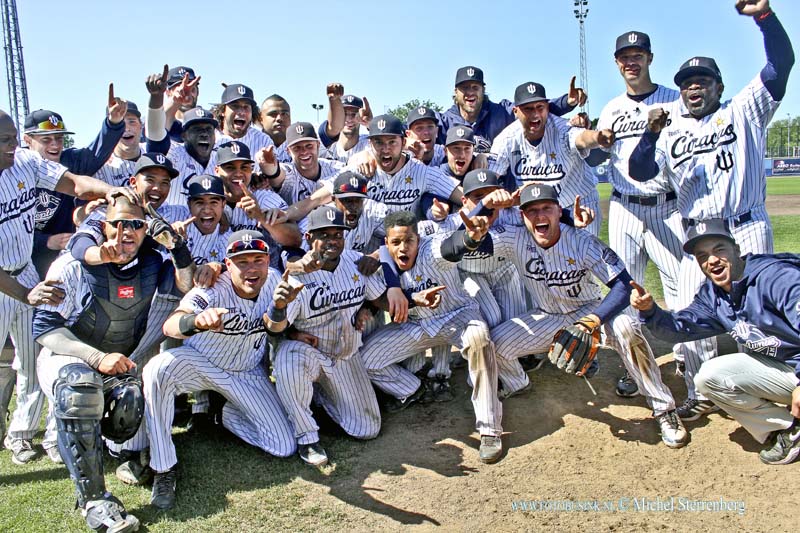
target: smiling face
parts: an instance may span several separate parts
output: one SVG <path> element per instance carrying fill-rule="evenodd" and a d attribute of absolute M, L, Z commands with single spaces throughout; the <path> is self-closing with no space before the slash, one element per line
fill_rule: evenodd
<path fill-rule="evenodd" d="M 144 210 L 139 206 L 131 204 L 125 199 L 118 198 L 115 204 L 108 207 L 106 214 L 106 220 L 103 226 L 104 233 L 107 240 L 118 238 L 122 246 L 122 254 L 112 262 L 122 264 L 132 260 L 136 255 L 146 235 L 146 227 Z M 133 225 L 139 225 L 138 229 L 134 229 Z M 117 235 L 121 228 L 121 235 Z"/>
<path fill-rule="evenodd" d="M 474 152 L 474 146 L 472 142 L 455 142 L 445 147 L 445 151 L 447 158 L 448 166 L 455 176 L 464 176 L 468 171 L 472 163 Z"/>
<path fill-rule="evenodd" d="M 209 235 L 215 231 L 223 213 L 225 202 L 222 197 L 214 195 L 203 195 L 190 198 L 188 202 L 190 214 L 196 218 L 194 223 L 202 235 Z"/>
<path fill-rule="evenodd" d="M 529 203 L 521 208 L 521 212 L 524 224 L 533 237 L 537 244 L 544 249 L 550 248 L 557 243 L 560 237 L 560 223 L 561 209 L 558 203 L 551 200 L 543 200 Z"/>
<path fill-rule="evenodd" d="M 385 241 L 390 254 L 400 270 L 405 271 L 411 269 L 414 265 L 418 251 L 419 243 L 419 236 L 417 233 L 416 226 L 393 226 L 387 230 Z"/>
<path fill-rule="evenodd" d="M 319 141 L 304 140 L 292 144 L 288 149 L 291 155 L 292 160 L 295 166 L 304 177 L 315 177 L 319 169 L 318 157 L 319 151 Z"/>
<path fill-rule="evenodd" d="M 345 121 L 342 133 L 346 136 L 350 136 L 356 134 L 358 134 L 360 125 L 359 118 L 359 108 L 351 106 L 344 106 Z"/>
<path fill-rule="evenodd" d="M 216 175 L 222 178 L 226 196 L 226 200 L 231 203 L 237 203 L 244 195 L 243 186 L 249 187 L 253 170 L 253 163 L 246 161 L 231 161 L 216 167 Z"/>
<path fill-rule="evenodd" d="M 403 140 L 401 136 L 397 135 L 379 135 L 370 137 L 370 143 L 374 154 L 378 164 L 379 168 L 385 172 L 390 172 L 399 162 L 402 156 Z"/>
<path fill-rule="evenodd" d="M 124 118 L 125 130 L 119 143 L 130 149 L 138 147 L 140 140 L 143 127 L 141 119 L 132 113 L 127 113 Z"/>
<path fill-rule="evenodd" d="M 545 101 L 528 102 L 520 106 L 514 107 L 514 114 L 522 126 L 525 137 L 528 141 L 532 141 L 540 139 L 544 136 L 546 122 L 549 115 L 549 103 Z"/>
<path fill-rule="evenodd" d="M 694 247 L 693 254 L 705 276 L 715 285 L 730 293 L 732 282 L 741 279 L 745 263 L 740 257 L 740 250 L 738 246 L 727 239 L 714 236 L 710 236 L 697 242 Z"/>
<path fill-rule="evenodd" d="M 225 105 L 223 120 L 223 132 L 228 135 L 234 138 L 240 138 L 245 135 L 253 119 L 253 110 L 250 101 L 246 99 L 239 99 Z"/>
<path fill-rule="evenodd" d="M 215 129 L 213 124 L 201 122 L 199 123 L 192 123 L 182 134 L 182 138 L 189 153 L 191 155 L 201 162 L 208 161 L 214 147 L 215 139 Z"/>
<path fill-rule="evenodd" d="M 64 148 L 64 133 L 56 133 L 54 134 L 45 134 L 41 135 L 37 134 L 32 135 L 28 134 L 24 134 L 24 139 L 30 148 L 39 154 L 43 158 L 53 162 L 59 162 Z"/>
<path fill-rule="evenodd" d="M 356 227 L 363 211 L 365 197 L 355 197 L 339 198 L 334 195 L 334 201 L 336 206 L 344 215 L 345 224 L 351 229 Z"/>
<path fill-rule="evenodd" d="M 724 85 L 711 76 L 703 75 L 695 75 L 687 78 L 680 83 L 680 91 L 682 100 L 692 116 L 696 118 L 701 118 L 714 112 L 719 107 Z"/>
<path fill-rule="evenodd" d="M 615 62 L 623 79 L 628 87 L 634 87 L 642 83 L 650 83 L 650 78 L 649 67 L 652 62 L 653 55 L 642 48 L 630 47 L 622 50 L 615 58 Z"/>
<path fill-rule="evenodd" d="M 323 269 L 329 269 L 334 268 L 338 263 L 339 258 L 344 248 L 344 230 L 340 228 L 323 228 L 306 233 L 305 237 L 311 249 L 318 249 L 324 262 Z"/>
<path fill-rule="evenodd" d="M 0 110 L 0 170 L 4 170 L 13 166 L 15 151 L 18 145 L 17 136 L 17 131 L 13 121 L 8 115 Z"/>
<path fill-rule="evenodd" d="M 255 252 L 251 253 L 239 254 L 232 258 L 225 258 L 225 263 L 230 274 L 234 291 L 240 298 L 251 299 L 256 298 L 267 279 L 269 270 L 269 254 Z"/>
<path fill-rule="evenodd" d="M 455 87 L 455 102 L 463 115 L 474 117 L 480 112 L 484 98 L 485 88 L 483 84 L 475 81 L 465 81 Z"/>
<path fill-rule="evenodd" d="M 438 127 L 435 121 L 428 119 L 420 119 L 413 123 L 405 133 L 410 141 L 419 141 L 423 147 L 424 152 L 423 157 L 423 161 L 429 161 L 433 156 L 434 145 L 438 134 Z"/>
<path fill-rule="evenodd" d="M 164 168 L 152 167 L 143 169 L 138 173 L 130 178 L 130 184 L 145 202 L 151 203 L 156 210 L 162 205 L 168 196 L 171 184 L 171 179 L 168 172 Z"/>

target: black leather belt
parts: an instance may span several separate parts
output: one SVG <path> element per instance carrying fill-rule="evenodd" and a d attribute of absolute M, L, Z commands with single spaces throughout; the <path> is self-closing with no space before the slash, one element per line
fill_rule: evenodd
<path fill-rule="evenodd" d="M 669 201 L 675 200 L 677 196 L 675 192 L 671 191 L 663 195 L 647 196 L 623 195 L 616 190 L 612 190 L 612 195 L 617 198 L 627 201 L 631 203 L 646 206 L 653 206 Z"/>
<path fill-rule="evenodd" d="M 730 231 L 734 228 L 751 221 L 753 218 L 752 213 L 748 211 L 748 212 L 737 216 L 729 217 L 722 220 L 727 230 Z M 686 229 L 693 226 L 702 221 L 691 219 L 683 219 L 683 224 Z"/>
<path fill-rule="evenodd" d="M 7 270 L 3 269 L 6 273 L 13 277 L 15 277 L 22 273 L 28 265 L 26 264 L 21 267 L 17 269 L 13 270 Z"/>

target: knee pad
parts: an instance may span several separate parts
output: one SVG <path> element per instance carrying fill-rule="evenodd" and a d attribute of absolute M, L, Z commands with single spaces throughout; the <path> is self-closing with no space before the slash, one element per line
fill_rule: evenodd
<path fill-rule="evenodd" d="M 71 420 L 100 420 L 103 413 L 103 383 L 101 375 L 83 363 L 70 363 L 61 368 L 54 384 L 55 414 L 56 418 Z"/>
<path fill-rule="evenodd" d="M 137 432 L 144 414 L 144 400 L 141 381 L 130 375 L 106 376 L 103 380 L 103 386 L 104 406 L 101 421 L 101 431 L 104 436 L 119 444 L 123 443 L 133 437 Z"/>

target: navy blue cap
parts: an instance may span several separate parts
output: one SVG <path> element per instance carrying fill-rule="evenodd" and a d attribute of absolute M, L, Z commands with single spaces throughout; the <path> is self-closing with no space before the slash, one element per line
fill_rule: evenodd
<path fill-rule="evenodd" d="M 368 181 L 362 174 L 352 171 L 343 171 L 335 178 L 333 186 L 333 197 L 340 198 L 358 197 L 367 198 Z"/>
<path fill-rule="evenodd" d="M 24 133 L 31 134 L 72 134 L 75 132 L 67 131 L 61 115 L 52 111 L 43 109 L 39 109 L 32 112 L 26 116 L 24 124 Z"/>
<path fill-rule="evenodd" d="M 344 214 L 338 209 L 329 205 L 324 205 L 316 208 L 310 212 L 307 218 L 308 225 L 307 232 L 328 228 L 339 228 L 347 230 L 351 228 L 345 225 Z"/>
<path fill-rule="evenodd" d="M 683 63 L 674 77 L 674 81 L 676 85 L 680 86 L 683 81 L 687 78 L 696 75 L 703 75 L 715 78 L 718 82 L 722 82 L 721 73 L 714 59 L 712 58 L 698 56 L 690 59 Z"/>
<path fill-rule="evenodd" d="M 413 123 L 420 120 L 426 119 L 431 120 L 438 126 L 438 120 L 436 114 L 434 110 L 428 107 L 424 106 L 420 106 L 411 110 L 408 114 L 407 119 L 407 124 L 409 129 Z"/>
<path fill-rule="evenodd" d="M 480 68 L 472 66 L 465 66 L 457 70 L 455 81 L 455 87 L 464 82 L 471 81 L 478 82 L 485 85 L 483 72 Z"/>
<path fill-rule="evenodd" d="M 541 183 L 532 183 L 524 187 L 520 195 L 520 207 L 524 207 L 526 205 L 533 202 L 546 200 L 558 203 L 559 201 L 558 195 L 554 187 Z"/>
<path fill-rule="evenodd" d="M 475 143 L 475 138 L 474 131 L 470 127 L 462 125 L 454 125 L 447 131 L 445 147 L 457 142 L 468 142 L 474 145 Z"/>
<path fill-rule="evenodd" d="M 727 229 L 723 219 L 710 219 L 708 220 L 695 222 L 687 231 L 687 239 L 683 246 L 684 251 L 689 254 L 693 254 L 695 247 L 699 241 L 707 237 L 716 237 L 726 239 L 735 245 L 735 241 Z"/>
<path fill-rule="evenodd" d="M 388 135 L 397 135 L 401 136 L 405 135 L 405 129 L 402 122 L 395 116 L 388 114 L 384 114 L 373 118 L 370 122 L 369 127 L 369 137 L 372 137 Z"/>
<path fill-rule="evenodd" d="M 226 257 L 229 258 L 248 253 L 258 253 L 269 254 L 269 247 L 264 237 L 260 232 L 252 230 L 241 230 L 235 232 L 229 236 L 226 247 Z"/>
<path fill-rule="evenodd" d="M 205 195 L 210 195 L 222 197 L 225 197 L 224 185 L 222 179 L 216 176 L 205 174 L 193 176 L 187 183 L 188 193 L 188 198 L 193 198 Z"/>
<path fill-rule="evenodd" d="M 217 164 L 220 165 L 235 161 L 246 161 L 252 163 L 254 163 L 248 146 L 240 141 L 230 141 L 220 145 L 217 150 Z"/>
<path fill-rule="evenodd" d="M 515 91 L 514 102 L 515 107 L 528 103 L 547 100 L 545 89 L 541 84 L 534 82 L 527 82 L 518 86 Z"/>
<path fill-rule="evenodd" d="M 130 113 L 134 115 L 139 118 L 141 118 L 141 113 L 138 108 L 138 107 L 134 102 L 128 101 L 127 104 L 127 108 L 126 113 Z"/>
<path fill-rule="evenodd" d="M 360 97 L 353 95 L 343 95 L 340 99 L 344 107 L 350 107 L 363 108 L 364 106 L 363 101 Z"/>
<path fill-rule="evenodd" d="M 619 55 L 619 52 L 627 48 L 641 48 L 649 53 L 651 50 L 650 38 L 646 33 L 635 31 L 629 31 L 617 37 L 616 42 L 615 56 Z"/>
<path fill-rule="evenodd" d="M 183 66 L 172 67 L 168 72 L 167 83 L 168 88 L 171 88 L 181 82 L 187 73 L 189 81 L 196 79 L 195 71 L 192 68 Z"/>
<path fill-rule="evenodd" d="M 286 131 L 286 137 L 285 141 L 287 147 L 302 141 L 309 140 L 318 141 L 319 139 L 316 131 L 313 125 L 307 122 L 296 122 L 288 127 Z"/>
<path fill-rule="evenodd" d="M 182 124 L 184 132 L 190 125 L 196 123 L 210 123 L 216 128 L 218 127 L 218 123 L 211 112 L 200 107 L 196 107 L 184 112 Z"/>
<path fill-rule="evenodd" d="M 221 102 L 222 105 L 226 105 L 237 100 L 246 99 L 250 101 L 253 105 L 257 105 L 254 98 L 254 94 L 252 89 L 242 84 L 231 84 L 226 87 L 222 93 Z"/>
<path fill-rule="evenodd" d="M 499 177 L 497 173 L 488 169 L 475 169 L 470 171 L 464 176 L 462 184 L 463 192 L 465 196 L 473 191 L 489 187 L 500 188 L 501 186 Z"/>
<path fill-rule="evenodd" d="M 161 153 L 153 152 L 149 152 L 141 155 L 136 164 L 134 170 L 134 176 L 143 170 L 149 168 L 160 168 L 166 170 L 171 178 L 175 178 L 179 175 L 179 171 L 175 169 L 170 159 Z"/>

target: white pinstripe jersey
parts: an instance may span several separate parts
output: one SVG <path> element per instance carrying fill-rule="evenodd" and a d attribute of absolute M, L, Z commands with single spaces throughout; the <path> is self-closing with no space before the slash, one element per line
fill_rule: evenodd
<path fill-rule="evenodd" d="M 546 122 L 544 135 L 536 147 L 526 140 L 520 122 L 515 121 L 503 130 L 494 140 L 491 151 L 497 158 L 497 172 L 501 174 L 509 172 L 515 177 L 518 187 L 530 182 L 543 182 L 555 187 L 559 194 L 562 207 L 569 207 L 574 201 L 575 196 L 579 195 L 586 200 L 596 195 L 596 179 L 590 168 L 583 159 L 589 154 L 589 150 L 578 150 L 575 144 L 576 139 L 585 130 L 570 126 L 567 120 L 550 114 Z"/>
<path fill-rule="evenodd" d="M 377 202 L 385 204 L 387 208 L 387 214 L 402 210 L 417 211 L 422 194 L 426 192 L 445 198 L 449 198 L 455 188 L 459 185 L 457 180 L 447 176 L 437 168 L 428 166 L 412 158 L 394 175 L 390 175 L 379 169 L 368 183 L 368 197 Z M 328 190 L 332 193 L 332 182 L 328 181 L 326 185 Z"/>
<path fill-rule="evenodd" d="M 138 158 L 135 160 L 129 160 L 123 159 L 113 153 L 103 166 L 92 176 L 112 186 L 127 186 L 129 183 L 129 178 L 134 175 L 135 168 Z M 146 147 L 144 143 L 140 143 L 140 155 L 146 151 Z"/>
<path fill-rule="evenodd" d="M 35 210 L 37 198 L 37 187 L 49 190 L 54 190 L 58 182 L 67 170 L 64 166 L 45 159 L 32 150 L 17 148 L 14 155 L 14 163 L 10 168 L 0 171 L 0 239 L 4 243 L 0 248 L 0 268 L 7 270 L 15 270 L 27 264 L 31 259 L 33 247 L 33 236 L 35 224 Z"/>
<path fill-rule="evenodd" d="M 363 254 L 346 249 L 342 254 L 338 265 L 333 272 L 323 270 L 291 276 L 305 285 L 295 300 L 289 303 L 287 310 L 287 319 L 297 330 L 315 335 L 319 340 L 317 350 L 334 359 L 347 359 L 356 353 L 362 344 L 361 333 L 355 329 L 355 315 L 365 300 L 376 300 L 387 290 L 380 272 L 367 277 L 359 273 L 356 264 Z"/>
<path fill-rule="evenodd" d="M 616 141 L 610 149 L 610 164 L 608 168 L 608 180 L 617 191 L 624 195 L 651 196 L 671 191 L 672 187 L 662 171 L 654 178 L 645 182 L 639 182 L 630 178 L 628 166 L 630 157 L 642 135 L 646 130 L 649 110 L 660 107 L 669 112 L 671 120 L 680 113 L 680 92 L 657 84 L 656 91 L 641 101 L 636 101 L 625 93 L 614 98 L 602 109 L 598 120 L 597 129 L 611 129 L 616 134 Z"/>
<path fill-rule="evenodd" d="M 758 75 L 747 86 L 730 100 L 723 103 L 717 111 L 699 120 L 685 116 L 677 117 L 669 127 L 660 134 L 655 157 L 660 168 L 666 166 L 668 175 L 678 195 L 678 208 L 683 217 L 700 220 L 741 215 L 765 204 L 766 188 L 765 171 L 763 165 L 767 126 L 780 103 L 774 100 Z"/>
<path fill-rule="evenodd" d="M 506 256 L 514 262 L 534 302 L 538 303 L 540 310 L 550 314 L 568 314 L 589 303 L 601 301 L 601 291 L 591 276 L 606 284 L 618 276 L 626 267 L 614 252 L 589 232 L 576 229 L 561 223 L 561 238 L 555 245 L 547 249 L 540 248 L 526 227 L 506 227 L 506 232 L 500 233 L 490 230 L 494 243 L 494 253 Z"/>
<path fill-rule="evenodd" d="M 89 234 L 98 246 L 105 241 L 105 236 L 103 232 L 103 223 L 106 219 L 106 215 L 107 207 L 101 206 L 92 211 L 76 229 L 76 234 Z M 156 211 L 170 223 L 185 220 L 189 218 L 190 214 L 188 207 L 184 206 L 177 206 L 162 204 Z M 168 252 L 163 248 L 159 246 L 158 251 L 165 257 L 169 256 Z"/>
<path fill-rule="evenodd" d="M 430 162 L 425 164 L 432 167 L 437 167 L 442 164 L 447 162 L 447 158 L 444 146 L 439 144 L 434 144 L 433 150 L 433 154 L 432 158 Z"/>
<path fill-rule="evenodd" d="M 194 335 L 183 341 L 183 345 L 191 348 L 206 356 L 213 366 L 232 372 L 242 372 L 250 370 L 258 365 L 269 349 L 268 336 L 263 318 L 272 300 L 272 293 L 281 279 L 280 273 L 270 267 L 267 280 L 255 300 L 241 298 L 235 293 L 229 272 L 222 273 L 213 287 L 207 288 L 194 288 L 183 297 L 177 309 L 188 313 L 197 314 L 208 308 L 224 308 L 229 311 L 223 317 L 223 332 L 204 331 Z"/>
<path fill-rule="evenodd" d="M 192 224 L 187 227 L 187 245 L 190 251 L 195 264 L 200 265 L 210 262 L 223 262 L 226 253 L 227 241 L 232 232 L 229 230 L 224 233 L 220 233 L 219 224 L 214 232 L 204 236 L 197 228 L 195 224 Z"/>
<path fill-rule="evenodd" d="M 319 159 L 319 168 L 320 172 L 317 180 L 311 180 L 302 176 L 293 163 L 281 163 L 281 167 L 285 175 L 285 178 L 278 193 L 285 202 L 290 205 L 306 198 L 322 187 L 323 180 L 332 180 L 343 169 L 344 165 L 342 162 L 325 159 Z"/>
<path fill-rule="evenodd" d="M 279 145 L 277 145 L 274 151 L 276 159 L 279 163 L 291 163 L 292 161 L 288 148 L 286 141 L 285 141 Z"/>
<path fill-rule="evenodd" d="M 262 148 L 266 148 L 270 146 L 274 146 L 273 140 L 265 133 L 251 124 L 244 135 L 239 138 L 234 138 L 226 134 L 219 130 L 216 131 L 216 135 L 215 148 L 217 148 L 222 144 L 235 140 L 244 143 L 250 149 L 251 157 L 255 160 L 258 153 Z"/>
<path fill-rule="evenodd" d="M 352 156 L 364 150 L 368 149 L 370 145 L 368 135 L 360 135 L 356 144 L 350 150 L 344 150 L 340 144 L 343 140 L 337 141 L 327 148 L 327 158 L 347 164 Z"/>
<path fill-rule="evenodd" d="M 247 230 L 261 231 L 260 227 L 256 221 L 248 217 L 245 211 L 241 209 L 226 203 L 224 211 L 229 221 L 231 231 Z M 286 203 L 273 191 L 268 189 L 266 190 L 254 190 L 253 194 L 262 210 L 263 211 L 274 208 L 279 208 L 285 211 L 288 207 Z M 268 242 L 272 246 L 273 242 Z"/>
<path fill-rule="evenodd" d="M 185 145 L 181 143 L 172 142 L 167 155 L 175 169 L 179 171 L 179 175 L 171 181 L 170 191 L 165 203 L 171 205 L 186 206 L 188 201 L 188 182 L 193 176 L 205 174 L 216 175 L 215 168 L 217 164 L 217 155 L 216 150 L 212 151 L 208 164 L 203 166 L 187 152 Z"/>
<path fill-rule="evenodd" d="M 478 308 L 477 302 L 465 292 L 458 273 L 457 264 L 448 261 L 441 256 L 441 243 L 451 233 L 443 233 L 430 236 L 421 236 L 417 255 L 414 266 L 410 269 L 400 274 L 400 283 L 402 289 L 416 292 L 436 286 L 442 285 L 448 288 L 443 292 L 440 306 L 434 310 L 424 307 L 413 307 L 409 309 L 409 320 L 420 326 L 423 331 L 431 336 L 435 336 L 446 322 L 450 320 L 465 308 L 474 309 Z"/>
<path fill-rule="evenodd" d="M 365 254 L 373 253 L 380 245 L 378 239 L 382 242 L 385 236 L 385 230 L 383 225 L 383 221 L 387 213 L 387 210 L 385 205 L 366 198 L 364 201 L 364 207 L 356 228 L 346 231 L 345 238 L 345 248 Z"/>

